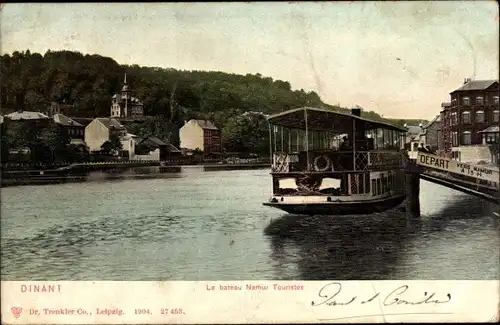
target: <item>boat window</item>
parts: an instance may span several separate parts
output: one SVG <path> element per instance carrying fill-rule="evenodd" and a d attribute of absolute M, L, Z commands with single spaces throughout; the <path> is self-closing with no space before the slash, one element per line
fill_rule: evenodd
<path fill-rule="evenodd" d="M 385 149 L 389 149 L 390 147 L 390 130 L 384 129 L 383 130 L 383 148 Z"/>
<path fill-rule="evenodd" d="M 370 177 L 369 173 L 366 173 L 362 174 L 352 174 L 352 176 L 351 176 L 353 180 L 351 186 L 352 184 L 352 194 L 365 194 L 370 193 Z M 371 181 L 374 182 L 374 180 Z"/>
<path fill-rule="evenodd" d="M 375 149 L 382 149 L 383 147 L 383 130 L 381 129 L 376 129 L 375 140 L 374 138 Z"/>
<path fill-rule="evenodd" d="M 363 174 L 359 174 L 358 176 L 359 186 L 359 192 L 360 194 L 364 194 L 365 192 L 364 179 Z"/>
<path fill-rule="evenodd" d="M 382 177 L 382 192 L 384 193 L 388 192 L 388 181 L 387 177 L 383 176 Z"/>
<path fill-rule="evenodd" d="M 290 142 L 290 151 L 291 153 L 295 152 L 299 152 L 299 145 L 297 140 L 298 138 L 298 134 L 297 130 L 290 130 L 290 136 L 289 134 Z"/>
<path fill-rule="evenodd" d="M 402 147 L 402 139 L 404 136 L 405 135 L 398 131 L 397 132 L 396 136 L 396 141 L 395 146 L 396 144 L 397 149 L 401 149 Z"/>
<path fill-rule="evenodd" d="M 346 174 L 341 174 L 341 180 L 340 184 L 341 192 L 342 194 L 346 194 L 347 195 L 349 191 L 348 186 L 348 175 Z"/>
<path fill-rule="evenodd" d="M 357 174 L 350 174 L 351 188 L 351 194 L 358 194 L 358 189 Z"/>
<path fill-rule="evenodd" d="M 370 193 L 370 175 L 371 174 L 367 173 L 365 174 L 364 175 L 365 191 L 365 193 Z"/>
<path fill-rule="evenodd" d="M 377 194 L 376 181 L 377 180 L 373 179 L 371 181 L 372 196 L 378 195 Z"/>
<path fill-rule="evenodd" d="M 329 132 L 312 131 L 308 131 L 308 138 L 307 140 L 305 130 L 291 129 L 283 128 L 283 132 L 280 127 L 274 126 L 272 140 L 273 151 L 282 151 L 290 153 L 297 153 L 302 151 L 306 151 L 306 149 L 313 150 L 329 150 L 338 148 L 342 139 L 342 135 L 335 135 Z"/>
<path fill-rule="evenodd" d="M 365 133 L 365 138 L 372 142 L 371 148 L 369 150 L 375 149 L 376 150 L 396 150 L 400 149 L 401 145 L 401 138 L 402 136 L 399 131 L 392 130 L 388 129 L 379 128 L 372 130 L 367 130 Z"/>

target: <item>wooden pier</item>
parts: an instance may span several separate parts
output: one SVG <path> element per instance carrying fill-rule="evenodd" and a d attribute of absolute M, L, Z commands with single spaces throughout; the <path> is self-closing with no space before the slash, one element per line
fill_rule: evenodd
<path fill-rule="evenodd" d="M 462 162 L 450 159 L 427 153 L 422 153 L 420 151 L 415 159 L 408 158 L 406 181 L 407 200 L 406 203 L 406 212 L 410 218 L 418 218 L 420 214 L 419 191 L 420 193 L 420 180 L 424 180 L 462 192 L 471 195 L 475 196 L 489 202 L 500 205 L 500 177 L 499 168 L 485 165 L 476 165 Z"/>

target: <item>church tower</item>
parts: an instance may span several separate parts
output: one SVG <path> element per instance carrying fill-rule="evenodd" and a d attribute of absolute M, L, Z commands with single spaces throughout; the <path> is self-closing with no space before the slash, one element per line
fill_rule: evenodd
<path fill-rule="evenodd" d="M 124 84 L 122 88 L 121 94 L 122 100 L 124 100 L 125 103 L 124 112 L 122 113 L 124 117 L 127 117 L 128 115 L 128 103 L 130 99 L 130 91 L 129 87 L 127 83 L 127 75 L 125 72 L 124 79 Z"/>
<path fill-rule="evenodd" d="M 127 75 L 125 72 L 123 84 L 121 91 L 113 96 L 112 98 L 111 113 L 110 117 L 135 118 L 142 118 L 144 114 L 143 103 L 137 98 L 132 96 L 132 93 L 127 82 Z"/>
<path fill-rule="evenodd" d="M 127 74 L 125 73 L 124 79 L 124 83 L 121 92 L 122 98 L 130 98 L 129 93 L 130 95 L 129 85 L 128 87 L 127 80 Z"/>

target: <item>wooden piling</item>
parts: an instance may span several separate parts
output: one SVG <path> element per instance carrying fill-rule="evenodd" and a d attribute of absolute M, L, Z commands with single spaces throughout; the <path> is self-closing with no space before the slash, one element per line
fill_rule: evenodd
<path fill-rule="evenodd" d="M 420 171 L 418 167 L 414 162 L 410 162 L 407 166 L 406 171 L 406 180 L 405 178 L 406 186 L 406 212 L 408 219 L 412 220 L 420 218 L 420 202 L 419 198 L 420 188 Z"/>

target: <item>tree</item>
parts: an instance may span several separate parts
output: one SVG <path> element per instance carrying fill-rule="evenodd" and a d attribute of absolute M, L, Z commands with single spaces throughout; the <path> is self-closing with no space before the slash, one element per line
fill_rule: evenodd
<path fill-rule="evenodd" d="M 68 157 L 68 151 L 71 140 L 70 137 L 60 130 L 59 126 L 55 124 L 51 124 L 51 125 L 43 129 L 40 133 L 40 139 L 43 147 L 45 147 L 50 153 L 51 161 L 56 161 L 60 159 L 66 160 Z"/>
<path fill-rule="evenodd" d="M 28 148 L 30 152 L 30 160 L 37 161 L 38 157 L 43 160 L 43 146 L 40 140 L 40 131 L 36 124 L 31 124 L 20 121 L 12 121 L 6 120 L 4 128 L 5 132 L 5 137 L 2 142 L 2 147 L 5 145 L 8 149 L 6 150 L 15 149 Z"/>
<path fill-rule="evenodd" d="M 109 140 L 107 141 L 105 141 L 101 146 L 101 151 L 106 152 L 104 153 L 109 153 L 113 150 L 113 146 Z"/>
<path fill-rule="evenodd" d="M 71 144 L 68 146 L 67 153 L 67 157 L 69 161 L 73 162 L 78 161 L 78 162 L 85 161 L 88 159 L 89 153 L 89 148 L 82 144 Z"/>
<path fill-rule="evenodd" d="M 117 133 L 111 133 L 110 136 L 109 141 L 112 147 L 112 149 L 116 150 L 120 150 L 124 148 L 123 147 L 120 137 Z"/>
<path fill-rule="evenodd" d="M 108 153 L 116 153 L 121 150 L 122 150 L 123 146 L 120 137 L 117 133 L 113 132 L 110 135 L 109 140 L 103 143 L 102 147 L 101 145 L 101 150 Z"/>
<path fill-rule="evenodd" d="M 233 117 L 229 119 L 222 130 L 223 145 L 226 150 L 247 153 L 269 154 L 269 140 L 268 125 L 264 116 L 260 114 L 248 114 Z"/>
<path fill-rule="evenodd" d="M 0 157 L 2 163 L 3 163 L 8 161 L 10 149 L 11 145 L 8 137 L 6 131 L 7 130 L 6 125 L 6 121 L 4 121 L 0 126 L 0 150 L 1 148 Z"/>
<path fill-rule="evenodd" d="M 4 141 L 2 145 L 5 143 L 9 148 L 15 148 L 20 147 L 26 144 L 27 140 L 26 133 L 24 130 L 22 123 L 19 123 L 5 120 L 4 122 L 5 124 L 3 128 L 5 132 Z"/>

